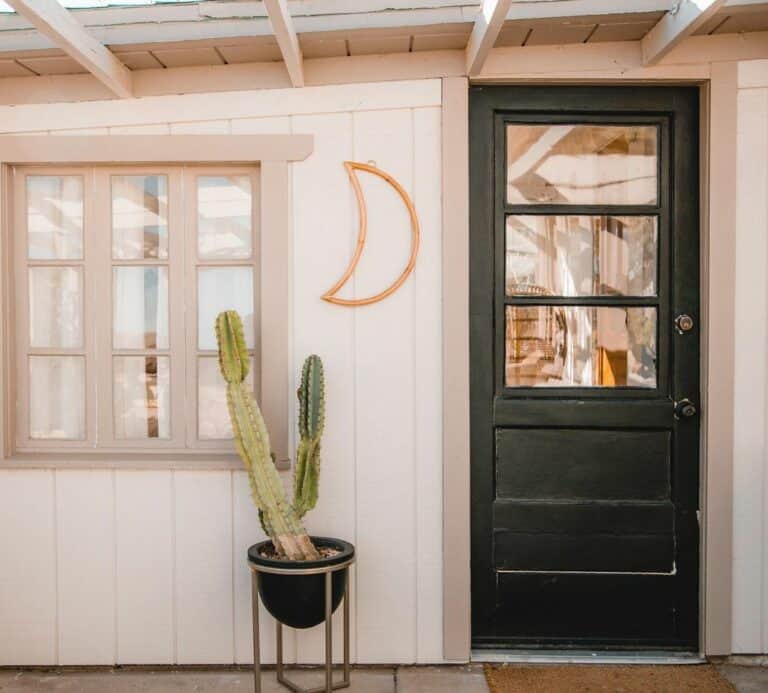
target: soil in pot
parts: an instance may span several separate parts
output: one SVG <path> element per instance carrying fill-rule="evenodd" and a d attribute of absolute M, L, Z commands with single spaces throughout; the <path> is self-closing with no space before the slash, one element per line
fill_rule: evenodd
<path fill-rule="evenodd" d="M 259 571 L 259 594 L 268 612 L 282 623 L 294 628 L 310 628 L 323 622 L 325 614 L 325 574 L 299 575 L 273 574 Z M 248 560 L 257 566 L 287 570 L 327 567 L 347 562 L 354 556 L 354 546 L 347 542 L 332 538 L 312 536 L 312 541 L 321 553 L 321 559 L 313 561 L 289 561 L 275 556 L 272 544 L 269 540 L 251 546 L 248 550 Z M 332 608 L 334 612 L 341 602 L 348 577 L 348 567 L 332 572 Z"/>

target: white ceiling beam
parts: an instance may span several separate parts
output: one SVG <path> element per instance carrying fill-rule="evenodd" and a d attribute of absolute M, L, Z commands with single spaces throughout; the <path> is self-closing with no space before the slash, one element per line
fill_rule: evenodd
<path fill-rule="evenodd" d="M 642 38 L 641 45 L 643 63 L 648 66 L 656 64 L 683 40 L 692 34 L 726 5 L 726 0 L 681 0 Z"/>
<path fill-rule="evenodd" d="M 470 77 L 479 74 L 487 57 L 494 45 L 508 13 L 513 0 L 483 0 L 466 48 L 467 73 Z"/>
<path fill-rule="evenodd" d="M 300 87 L 304 86 L 303 56 L 286 0 L 264 0 L 264 4 L 286 67 L 294 87 Z"/>
<path fill-rule="evenodd" d="M 90 35 L 57 0 L 6 0 L 15 11 L 26 18 L 36 29 L 80 64 L 118 96 L 122 98 L 131 98 L 133 94 L 131 72 L 109 50 Z"/>

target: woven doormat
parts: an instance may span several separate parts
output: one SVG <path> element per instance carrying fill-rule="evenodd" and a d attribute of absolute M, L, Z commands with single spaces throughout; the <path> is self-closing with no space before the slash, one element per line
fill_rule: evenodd
<path fill-rule="evenodd" d="M 692 693 L 735 693 L 735 688 L 710 665 L 626 665 L 514 665 L 486 665 L 485 670 L 487 680 L 492 693 Z"/>

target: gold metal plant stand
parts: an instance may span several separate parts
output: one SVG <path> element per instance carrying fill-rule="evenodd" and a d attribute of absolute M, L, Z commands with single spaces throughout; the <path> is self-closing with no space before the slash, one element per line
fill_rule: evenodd
<path fill-rule="evenodd" d="M 333 682 L 332 613 L 332 576 L 334 572 L 348 568 L 354 561 L 354 556 L 348 561 L 326 567 L 299 569 L 286 569 L 267 567 L 249 562 L 252 575 L 252 607 L 254 670 L 255 693 L 261 693 L 261 677 L 259 611 L 259 572 L 292 576 L 325 574 L 325 617 L 324 621 L 325 635 L 325 685 L 305 690 L 285 677 L 283 658 L 283 624 L 276 620 L 276 673 L 278 682 L 295 693 L 327 693 L 350 686 L 350 645 L 349 575 L 346 576 L 343 600 L 343 678 L 339 681 Z"/>

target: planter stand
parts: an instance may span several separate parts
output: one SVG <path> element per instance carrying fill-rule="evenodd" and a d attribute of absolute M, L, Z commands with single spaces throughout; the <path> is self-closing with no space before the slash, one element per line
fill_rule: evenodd
<path fill-rule="evenodd" d="M 298 569 L 282 569 L 249 563 L 252 575 L 252 604 L 254 671 L 255 693 L 261 693 L 261 670 L 259 638 L 260 634 L 259 613 L 259 572 L 297 576 L 301 575 L 324 574 L 325 594 L 325 617 L 324 621 L 325 635 L 325 682 L 323 686 L 308 689 L 302 688 L 284 676 L 283 649 L 283 624 L 276 620 L 276 674 L 278 682 L 295 693 L 327 693 L 350 686 L 350 646 L 349 575 L 346 580 L 343 601 L 343 678 L 339 681 L 333 682 L 332 613 L 332 573 L 348 568 L 354 561 L 353 557 L 345 562 L 325 567 Z"/>

